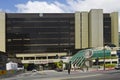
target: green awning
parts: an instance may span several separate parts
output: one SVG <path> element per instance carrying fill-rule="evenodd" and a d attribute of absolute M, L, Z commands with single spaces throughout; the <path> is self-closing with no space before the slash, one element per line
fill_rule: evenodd
<path fill-rule="evenodd" d="M 93 58 L 102 57 L 107 57 L 111 55 L 111 51 L 109 50 L 95 50 L 97 51 L 93 51 L 93 55 L 92 56 Z"/>
<path fill-rule="evenodd" d="M 89 59 L 90 58 L 96 58 L 100 57 L 98 58 L 109 57 L 111 55 L 111 51 L 109 50 L 97 50 L 89 49 L 85 49 L 87 50 L 82 50 L 78 52 L 74 55 L 72 57 L 70 60 L 73 65 L 75 64 L 77 66 L 82 67 L 84 64 L 88 56 Z M 90 56 L 90 57 L 89 58 L 89 56 Z"/>

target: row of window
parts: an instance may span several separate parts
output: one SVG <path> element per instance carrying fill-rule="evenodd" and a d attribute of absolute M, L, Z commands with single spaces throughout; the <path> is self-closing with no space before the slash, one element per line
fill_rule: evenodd
<path fill-rule="evenodd" d="M 34 52 L 32 53 L 38 52 L 36 53 L 43 52 L 55 52 L 64 51 L 64 49 L 73 49 L 74 47 L 74 14 L 67 15 L 70 17 L 67 17 L 65 13 L 65 15 L 54 14 L 57 15 L 53 17 L 52 14 L 48 15 L 47 14 L 43 14 L 43 16 L 39 16 L 38 14 L 8 14 L 7 17 L 7 51 L 10 52 L 22 53 L 23 52 L 30 53 Z"/>

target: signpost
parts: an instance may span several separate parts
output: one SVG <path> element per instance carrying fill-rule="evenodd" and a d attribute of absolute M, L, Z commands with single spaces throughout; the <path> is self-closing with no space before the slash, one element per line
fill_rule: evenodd
<path fill-rule="evenodd" d="M 118 60 L 118 64 L 120 64 L 120 50 L 117 50 Z"/>

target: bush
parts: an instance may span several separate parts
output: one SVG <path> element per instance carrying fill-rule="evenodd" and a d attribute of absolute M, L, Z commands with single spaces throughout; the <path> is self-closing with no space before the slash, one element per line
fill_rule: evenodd
<path fill-rule="evenodd" d="M 58 61 L 60 62 L 55 62 L 56 68 L 58 68 L 62 69 L 63 65 L 63 61 Z"/>
<path fill-rule="evenodd" d="M 24 68 L 27 69 L 28 65 L 29 64 L 24 64 Z"/>
<path fill-rule="evenodd" d="M 116 66 L 116 64 L 105 64 L 105 67 L 108 68 L 112 68 Z"/>

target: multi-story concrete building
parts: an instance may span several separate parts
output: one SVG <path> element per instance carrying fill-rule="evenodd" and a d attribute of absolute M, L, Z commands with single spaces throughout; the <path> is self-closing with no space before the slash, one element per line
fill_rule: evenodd
<path fill-rule="evenodd" d="M 40 64 L 51 63 L 57 61 L 55 58 L 57 57 L 66 56 L 68 52 L 73 54 L 78 50 L 88 48 L 99 47 L 103 47 L 105 43 L 106 44 L 114 44 L 117 46 L 119 45 L 118 32 L 118 12 L 107 13 L 103 13 L 103 9 L 93 9 L 88 12 L 84 12 L 66 13 L 8 13 L 0 12 L 0 51 L 6 52 L 12 54 L 16 54 L 17 57 L 21 59 L 23 63 L 33 63 Z"/>
<path fill-rule="evenodd" d="M 120 45 L 120 31 L 119 33 L 119 47 Z"/>
<path fill-rule="evenodd" d="M 8 60 L 6 59 L 8 58 L 7 53 L 1 52 L 0 50 L 0 70 L 5 70 L 6 68 L 6 64 Z"/>

